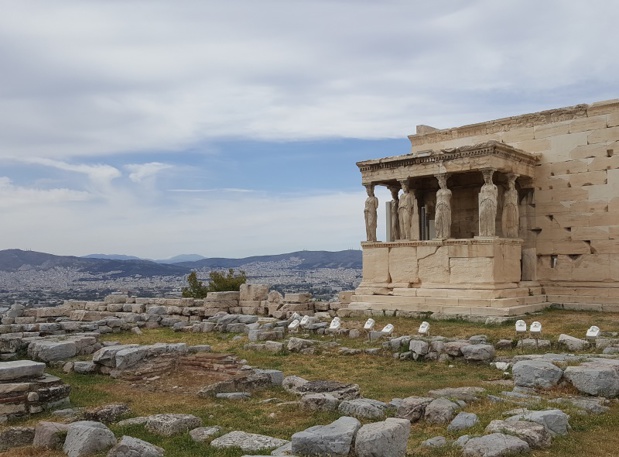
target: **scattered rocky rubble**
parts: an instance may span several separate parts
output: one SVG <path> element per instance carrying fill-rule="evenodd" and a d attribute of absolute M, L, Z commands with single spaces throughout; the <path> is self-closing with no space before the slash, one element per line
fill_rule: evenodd
<path fill-rule="evenodd" d="M 167 414 L 117 421 L 129 412 L 126 405 L 112 405 L 92 410 L 74 412 L 71 425 L 45 421 L 34 427 L 7 427 L 0 432 L 0 450 L 27 445 L 62 449 L 71 457 L 106 451 L 112 456 L 161 456 L 164 450 L 136 438 L 123 436 L 119 442 L 105 424 L 143 424 L 150 432 L 168 436 L 189 432 L 195 441 L 207 442 L 216 447 L 241 447 L 245 453 L 277 448 L 272 455 L 285 455 L 378 456 L 404 456 L 411 424 L 420 420 L 445 426 L 448 432 L 464 432 L 479 425 L 479 417 L 465 410 L 468 405 L 485 397 L 494 400 L 525 405 L 506 418 L 491 420 L 482 436 L 463 435 L 453 444 L 442 436 L 425 441 L 424 446 L 438 447 L 451 444 L 461 447 L 464 456 L 497 456 L 549 447 L 553 437 L 569 433 L 569 416 L 560 409 L 530 410 L 546 389 L 569 383 L 584 396 L 552 399 L 558 407 L 567 404 L 587 414 L 602 414 L 608 410 L 607 399 L 619 396 L 619 360 L 610 355 L 614 347 L 619 353 L 619 342 L 609 337 L 595 341 L 595 349 L 606 354 L 522 354 L 507 360 L 496 360 L 496 349 L 515 347 L 516 341 L 506 339 L 491 345 L 483 334 L 465 340 L 415 336 L 387 337 L 373 353 L 392 353 L 401 360 L 447 361 L 459 358 L 470 363 L 492 363 L 503 372 L 511 369 L 514 389 L 492 397 L 479 387 L 452 388 L 429 391 L 426 396 L 394 399 L 389 403 L 362 397 L 358 385 L 327 381 L 309 381 L 297 376 L 285 377 L 279 370 L 261 370 L 245 367 L 232 356 L 210 353 L 210 347 L 178 344 L 130 345 L 105 345 L 98 342 L 98 334 L 110 331 L 165 325 L 180 331 L 203 332 L 217 331 L 245 334 L 249 340 L 247 349 L 311 353 L 319 347 L 329 349 L 338 345 L 294 336 L 283 342 L 293 313 L 315 313 L 304 332 L 323 333 L 333 308 L 323 317 L 307 295 L 285 296 L 259 288 L 238 294 L 222 293 L 208 297 L 199 305 L 208 312 L 194 314 L 196 301 L 138 303 L 137 299 L 77 307 L 71 306 L 55 311 L 13 310 L 0 327 L 0 344 L 3 355 L 25 350 L 31 358 L 81 373 L 100 373 L 137 380 L 169 373 L 183 366 L 227 374 L 227 378 L 204 386 L 197 395 L 247 399 L 253 390 L 279 386 L 299 396 L 299 406 L 308 411 L 338 411 L 341 417 L 331 424 L 313 427 L 294 434 L 289 441 L 238 431 L 225 433 L 219 427 L 202 427 L 201 419 L 192 415 Z M 0 362 L 0 422 L 67 404 L 68 387 L 43 372 L 46 364 L 32 361 Z M 556 346 L 575 352 L 591 350 L 592 343 L 562 334 Z M 552 347 L 551 341 L 520 339 L 517 347 Z M 76 356 L 90 355 L 93 361 L 65 361 Z M 360 337 L 354 328 L 343 331 L 340 335 Z M 35 322 L 39 318 L 56 322 Z M 362 426 L 360 420 L 373 421 Z"/>

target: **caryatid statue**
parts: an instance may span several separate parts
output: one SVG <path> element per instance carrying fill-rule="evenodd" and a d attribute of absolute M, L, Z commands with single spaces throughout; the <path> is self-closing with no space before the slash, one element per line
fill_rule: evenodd
<path fill-rule="evenodd" d="M 405 179 L 401 184 L 403 192 L 399 200 L 399 206 L 398 211 L 400 231 L 400 240 L 412 240 L 412 223 L 415 203 L 413 194 L 409 190 L 408 182 Z"/>
<path fill-rule="evenodd" d="M 518 177 L 518 175 L 511 173 L 507 175 L 508 181 L 508 188 L 505 192 L 503 198 L 502 223 L 502 229 L 503 237 L 508 238 L 519 238 L 519 216 L 518 193 L 515 187 L 515 182 Z"/>
<path fill-rule="evenodd" d="M 377 210 L 379 203 L 377 198 L 374 194 L 374 185 L 370 184 L 365 186 L 368 196 L 365 202 L 364 213 L 366 229 L 366 235 L 367 241 L 376 241 L 377 219 Z"/>
<path fill-rule="evenodd" d="M 395 241 L 400 239 L 399 220 L 399 214 L 398 210 L 399 206 L 399 199 L 398 195 L 399 191 L 399 186 L 388 186 L 392 196 L 392 200 L 390 203 L 390 232 L 391 236 L 389 241 Z"/>
<path fill-rule="evenodd" d="M 448 176 L 445 174 L 435 175 L 439 183 L 439 189 L 436 194 L 435 223 L 435 239 L 447 239 L 451 237 L 451 202 L 452 192 L 447 187 L 446 181 Z"/>
<path fill-rule="evenodd" d="M 479 204 L 479 236 L 484 237 L 492 237 L 496 236 L 496 223 L 497 207 L 498 191 L 497 187 L 492 180 L 494 169 L 486 169 L 482 171 L 485 183 L 481 188 L 478 198 Z"/>

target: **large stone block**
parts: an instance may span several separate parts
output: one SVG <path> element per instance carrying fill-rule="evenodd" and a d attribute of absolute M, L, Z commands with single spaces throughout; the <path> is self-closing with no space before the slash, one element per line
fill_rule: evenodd
<path fill-rule="evenodd" d="M 22 378 L 35 378 L 43 376 L 46 365 L 43 363 L 26 360 L 20 360 L 16 361 L 0 362 L 0 381 L 10 381 Z"/>
<path fill-rule="evenodd" d="M 292 439 L 292 450 L 293 454 L 328 457 L 348 457 L 355 435 L 361 426 L 361 423 L 356 419 L 351 417 L 343 416 L 328 425 L 311 427 L 303 431 L 293 434 Z"/>
<path fill-rule="evenodd" d="M 34 447 L 38 447 L 50 449 L 61 449 L 64 442 L 65 436 L 68 431 L 68 424 L 53 422 L 41 421 L 36 425 L 35 430 L 34 439 L 32 444 Z"/>
<path fill-rule="evenodd" d="M 234 291 L 228 291 L 224 292 L 209 292 L 205 300 L 205 306 L 207 302 L 235 302 L 238 304 L 240 297 L 240 292 Z"/>
<path fill-rule="evenodd" d="M 107 312 L 101 312 L 94 310 L 76 310 L 72 312 L 71 311 L 70 320 L 75 321 L 92 322 L 101 320 L 107 317 L 113 316 L 113 313 Z"/>
<path fill-rule="evenodd" d="M 77 356 L 77 346 L 74 341 L 49 341 L 43 340 L 41 341 L 33 341 L 28 348 L 28 354 L 31 358 L 45 362 L 52 362 L 58 360 L 65 360 Z"/>
<path fill-rule="evenodd" d="M 262 284 L 242 284 L 240 287 L 239 301 L 259 301 L 266 300 L 269 292 L 269 286 Z"/>
<path fill-rule="evenodd" d="M 426 406 L 424 416 L 425 421 L 431 424 L 446 424 L 450 422 L 456 414 L 457 410 L 460 408 L 459 405 L 445 398 L 436 398 Z"/>
<path fill-rule="evenodd" d="M 508 422 L 500 420 L 492 420 L 485 430 L 486 433 L 503 433 L 515 436 L 527 442 L 531 448 L 535 449 L 546 448 L 550 446 L 552 441 L 552 437 L 549 431 L 543 425 L 528 421 L 522 421 Z"/>
<path fill-rule="evenodd" d="M 146 423 L 146 429 L 153 433 L 163 436 L 171 436 L 176 434 L 185 432 L 194 428 L 200 427 L 202 424 L 202 420 L 195 416 L 188 414 L 157 414 L 159 415 L 149 416 L 148 420 Z"/>
<path fill-rule="evenodd" d="M 495 259 L 488 257 L 478 257 L 476 258 L 453 258 L 449 259 L 450 278 L 450 283 L 455 284 L 488 283 L 494 282 L 494 269 Z"/>
<path fill-rule="evenodd" d="M 288 441 L 263 435 L 249 433 L 241 431 L 233 431 L 215 439 L 210 444 L 214 447 L 219 449 L 234 448 L 240 448 L 245 452 L 264 451 L 262 450 L 277 448 L 285 445 L 289 443 Z"/>
<path fill-rule="evenodd" d="M 589 144 L 604 143 L 616 141 L 619 137 L 619 126 L 601 129 L 590 132 L 587 138 Z"/>
<path fill-rule="evenodd" d="M 306 293 L 286 293 L 284 297 L 284 301 L 288 303 L 295 304 L 304 304 L 309 303 L 309 302 L 313 296 L 309 293 L 305 292 Z"/>
<path fill-rule="evenodd" d="M 154 445 L 140 439 L 128 436 L 123 436 L 118 444 L 115 446 L 108 452 L 107 457 L 163 457 L 165 452 L 163 448 Z"/>
<path fill-rule="evenodd" d="M 388 405 L 386 403 L 376 400 L 364 398 L 357 398 L 359 399 L 346 400 L 341 402 L 338 408 L 339 412 L 343 415 L 356 417 L 362 419 L 367 419 L 376 420 L 384 418 L 388 409 Z"/>
<path fill-rule="evenodd" d="M 569 416 L 559 409 L 550 409 L 552 410 L 533 411 L 522 414 L 509 417 L 505 422 L 514 423 L 522 420 L 534 422 L 543 425 L 549 432 L 553 436 L 566 436 L 570 428 L 569 423 Z"/>
<path fill-rule="evenodd" d="M 515 386 L 549 389 L 557 385 L 563 374 L 562 370 L 548 361 L 540 360 L 524 360 L 516 363 L 512 369 Z"/>
<path fill-rule="evenodd" d="M 434 399 L 430 397 L 407 397 L 399 404 L 397 411 L 397 417 L 405 419 L 413 423 L 418 421 L 424 417 L 426 408 Z"/>
<path fill-rule="evenodd" d="M 430 246 L 426 247 L 418 247 L 418 269 L 419 278 L 421 283 L 448 283 L 450 279 L 449 250 L 447 246 L 439 247 Z"/>
<path fill-rule="evenodd" d="M 617 365 L 600 361 L 581 364 L 580 366 L 573 366 L 567 367 L 564 373 L 565 378 L 580 392 L 584 394 L 589 395 L 611 398 L 616 397 L 619 393 L 619 366 Z"/>
<path fill-rule="evenodd" d="M 406 454 L 407 443 L 410 432 L 410 422 L 405 419 L 389 418 L 382 422 L 371 423 L 364 425 L 359 429 L 355 438 L 355 452 L 357 457 L 380 457 L 384 456 L 395 457 L 404 457 Z"/>
<path fill-rule="evenodd" d="M 475 437 L 466 442 L 463 448 L 463 457 L 499 457 L 524 453 L 528 453 L 530 448 L 527 442 L 517 437 L 500 433 L 494 433 L 480 437 Z"/>
<path fill-rule="evenodd" d="M 90 421 L 78 421 L 69 425 L 67 435 L 64 443 L 63 450 L 69 457 L 82 457 L 106 450 L 116 445 L 116 439 L 113 433 L 102 423 Z"/>
<path fill-rule="evenodd" d="M 389 249 L 385 247 L 374 248 L 364 247 L 363 250 L 363 283 L 373 284 L 378 283 L 387 283 L 390 281 L 389 270 Z"/>
<path fill-rule="evenodd" d="M 70 316 L 72 310 L 70 307 L 60 306 L 58 307 L 53 307 L 37 308 L 33 310 L 37 319 L 41 319 L 51 317 L 61 317 Z"/>
<path fill-rule="evenodd" d="M 399 247 L 393 247 L 389 249 L 389 273 L 391 277 L 391 282 L 399 284 L 410 284 L 418 282 L 417 248 L 404 245 Z"/>
<path fill-rule="evenodd" d="M 130 345 L 124 345 L 110 346 L 104 347 L 94 353 L 93 358 L 94 363 L 112 368 L 116 367 L 116 355 L 119 351 L 131 348 L 135 348 L 139 345 L 134 344 Z"/>

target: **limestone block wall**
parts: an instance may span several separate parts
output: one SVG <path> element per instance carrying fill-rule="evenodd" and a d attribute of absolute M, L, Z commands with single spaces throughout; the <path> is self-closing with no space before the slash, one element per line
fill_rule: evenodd
<path fill-rule="evenodd" d="M 409 287 L 413 285 L 424 287 L 436 287 L 448 285 L 457 285 L 462 288 L 472 288 L 485 284 L 500 284 L 517 283 L 520 279 L 520 261 L 521 241 L 498 239 L 490 242 L 482 242 L 475 240 L 458 240 L 384 243 L 363 243 L 363 280 L 359 288 L 370 287 Z"/>
<path fill-rule="evenodd" d="M 409 136 L 413 152 L 450 148 L 493 140 L 502 141 L 527 152 L 540 154 L 541 159 L 536 171 L 532 190 L 520 189 L 521 205 L 521 237 L 525 239 L 528 264 L 535 255 L 536 261 L 534 276 L 525 279 L 536 279 L 546 286 L 549 301 L 560 303 L 604 304 L 619 297 L 619 226 L 619 99 L 585 105 L 580 105 L 443 130 L 420 129 L 420 133 Z M 578 295 L 560 288 L 568 286 L 578 289 Z"/>
<path fill-rule="evenodd" d="M 347 304 L 338 302 L 315 302 L 309 293 L 288 294 L 284 297 L 278 291 L 270 291 L 267 285 L 245 285 L 240 292 L 210 292 L 204 300 L 189 298 L 152 298 L 130 297 L 123 295 L 110 295 L 102 301 L 89 301 L 67 300 L 63 306 L 55 307 L 26 309 L 20 305 L 15 305 L 5 314 L 0 316 L 0 358 L 3 353 L 13 353 L 23 348 L 19 342 L 25 341 L 26 348 L 30 338 L 78 332 L 115 333 L 135 327 L 173 327 L 177 325 L 192 325 L 219 314 L 261 315 L 287 319 L 294 312 L 311 315 L 317 312 L 334 313 Z M 350 303 L 350 295 L 343 298 Z"/>

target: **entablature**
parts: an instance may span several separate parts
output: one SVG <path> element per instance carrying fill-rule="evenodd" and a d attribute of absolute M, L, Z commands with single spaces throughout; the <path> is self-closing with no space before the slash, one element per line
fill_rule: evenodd
<path fill-rule="evenodd" d="M 505 174 L 510 173 L 518 175 L 525 180 L 532 180 L 535 174 L 535 168 L 540 159 L 539 155 L 529 153 L 497 141 L 490 141 L 485 143 L 474 145 L 436 151 L 424 151 L 416 153 L 357 162 L 359 168 L 362 174 L 362 185 L 368 185 L 373 184 L 386 185 L 395 181 L 397 182 L 411 178 L 424 178 L 446 173 L 450 175 L 488 169 L 493 169 Z"/>

